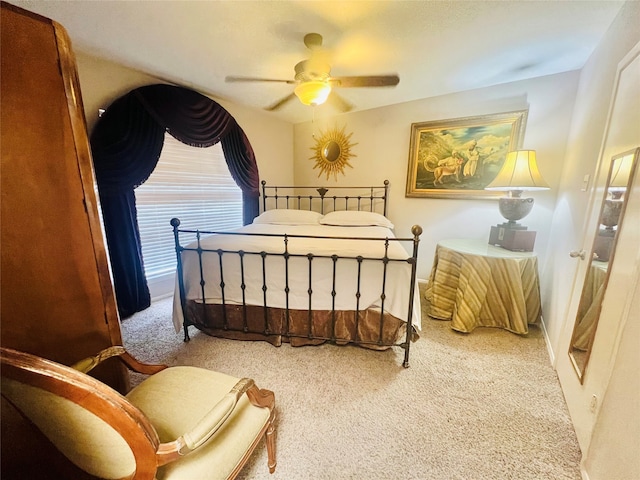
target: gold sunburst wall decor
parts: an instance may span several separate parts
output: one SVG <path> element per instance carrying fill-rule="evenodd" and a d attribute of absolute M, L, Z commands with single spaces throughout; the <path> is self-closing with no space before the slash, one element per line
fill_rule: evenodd
<path fill-rule="evenodd" d="M 351 153 L 351 148 L 358 143 L 350 143 L 350 139 L 353 133 L 345 134 L 345 126 L 340 129 L 334 127 L 328 129 L 324 132 L 321 131 L 318 137 L 316 137 L 316 144 L 310 148 L 314 151 L 314 155 L 310 159 L 315 161 L 314 169 L 319 168 L 318 178 L 324 173 L 327 180 L 332 174 L 337 181 L 337 174 L 341 173 L 345 176 L 344 169 L 346 166 L 354 168 L 349 162 L 349 158 L 357 156 Z"/>

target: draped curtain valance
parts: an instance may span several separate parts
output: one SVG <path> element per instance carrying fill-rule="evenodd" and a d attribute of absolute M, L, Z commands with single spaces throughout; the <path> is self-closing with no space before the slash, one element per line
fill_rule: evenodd
<path fill-rule="evenodd" d="M 192 90 L 169 85 L 150 85 L 133 90 L 110 105 L 96 124 L 90 140 L 114 282 L 116 297 L 121 317 L 126 317 L 149 306 L 150 296 L 144 272 L 137 218 L 134 189 L 146 181 L 155 168 L 162 150 L 165 130 L 183 143 L 197 147 L 208 147 L 220 142 L 231 174 L 243 193 L 243 223 L 250 223 L 259 212 L 259 175 L 253 150 L 244 132 L 229 113 L 216 102 Z"/>

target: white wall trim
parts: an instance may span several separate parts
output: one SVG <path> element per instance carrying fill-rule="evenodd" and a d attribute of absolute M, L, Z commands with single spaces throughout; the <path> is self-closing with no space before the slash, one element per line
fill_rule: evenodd
<path fill-rule="evenodd" d="M 543 336 L 549 357 L 550 363 L 554 369 L 556 364 L 555 353 L 553 348 L 551 342 L 544 320 L 542 317 L 540 324 L 540 328 L 542 329 Z"/>

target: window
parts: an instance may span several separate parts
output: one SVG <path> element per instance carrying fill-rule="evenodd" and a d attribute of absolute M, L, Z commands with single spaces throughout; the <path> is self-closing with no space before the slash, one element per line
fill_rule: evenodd
<path fill-rule="evenodd" d="M 181 227 L 205 230 L 228 230 L 242 226 L 242 192 L 231 176 L 220 143 L 208 148 L 199 148 L 185 145 L 166 132 L 163 149 L 156 168 L 147 181 L 135 190 L 138 220 L 146 276 L 153 298 L 172 293 L 176 261 L 175 246 L 170 219 L 176 217 L 180 219 Z"/>

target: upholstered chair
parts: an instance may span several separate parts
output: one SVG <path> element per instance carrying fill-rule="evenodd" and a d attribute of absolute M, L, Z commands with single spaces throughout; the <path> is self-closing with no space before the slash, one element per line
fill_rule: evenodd
<path fill-rule="evenodd" d="M 262 439 L 266 439 L 269 472 L 273 473 L 276 465 L 274 432 L 275 406 L 274 394 L 270 390 L 258 389 L 251 379 L 239 379 L 207 369 L 185 366 L 146 365 L 138 362 L 121 347 L 113 347 L 69 367 L 29 354 L 6 348 L 0 348 L 2 382 L 1 395 L 47 437 L 49 441 L 77 467 L 94 477 L 110 479 L 202 480 L 235 478 Z M 134 371 L 150 375 L 124 396 L 86 373 L 109 357 L 116 357 Z"/>

